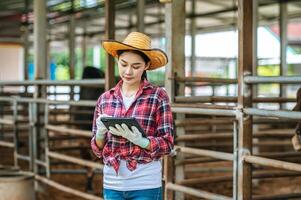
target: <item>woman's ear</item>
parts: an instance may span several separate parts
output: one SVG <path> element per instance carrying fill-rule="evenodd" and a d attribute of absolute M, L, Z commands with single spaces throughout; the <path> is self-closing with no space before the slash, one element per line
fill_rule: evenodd
<path fill-rule="evenodd" d="M 148 62 L 145 67 L 145 71 L 146 70 L 150 67 L 150 62 Z"/>

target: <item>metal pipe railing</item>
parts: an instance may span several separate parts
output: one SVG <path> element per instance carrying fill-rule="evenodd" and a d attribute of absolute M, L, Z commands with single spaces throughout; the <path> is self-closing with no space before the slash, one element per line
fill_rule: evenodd
<path fill-rule="evenodd" d="M 35 80 L 17 81 L 0 81 L 0 86 L 19 86 L 38 85 L 50 86 L 52 85 L 59 86 L 78 85 L 83 85 L 81 86 L 88 85 L 96 85 L 97 87 L 104 86 L 105 82 L 105 79 L 88 79 L 84 80 L 65 80 L 61 81 L 55 80 Z"/>
<path fill-rule="evenodd" d="M 237 79 L 223 78 L 218 78 L 202 77 L 174 77 L 169 79 L 174 79 L 175 81 L 182 82 L 187 82 L 185 83 L 194 82 L 206 82 L 222 84 L 237 84 Z"/>
<path fill-rule="evenodd" d="M 34 175 L 36 180 L 37 180 L 44 183 L 57 189 L 68 193 L 71 194 L 84 198 L 90 200 L 103 200 L 103 198 L 98 197 L 94 195 L 88 194 L 86 192 L 82 192 L 80 191 L 66 186 L 58 183 L 49 179 L 43 177 L 38 175 Z"/>
<path fill-rule="evenodd" d="M 175 146 L 176 151 L 184 153 L 192 154 L 196 155 L 205 156 L 210 156 L 210 157 L 219 159 L 224 160 L 228 160 L 232 161 L 233 159 L 233 154 L 229 153 L 220 152 L 208 150 L 201 149 L 189 148 L 190 147 Z"/>
<path fill-rule="evenodd" d="M 69 134 L 77 136 L 83 136 L 89 138 L 91 138 L 92 134 L 91 135 L 91 131 L 87 131 L 83 130 L 74 129 L 63 127 L 55 126 L 51 125 L 47 125 L 44 127 L 48 130 L 61 133 L 65 134 Z"/>
<path fill-rule="evenodd" d="M 296 171 L 300 171 L 301 173 L 301 164 L 297 164 L 283 161 L 276 160 L 268 158 L 258 157 L 260 156 L 257 156 L 247 155 L 243 157 L 243 159 L 244 161 L 249 163 L 262 165 L 265 166 L 273 167 L 290 170 Z"/>
<path fill-rule="evenodd" d="M 175 102 L 178 103 L 198 103 L 217 102 L 228 102 L 237 103 L 238 99 L 238 97 L 236 96 L 176 96 L 175 98 Z M 256 97 L 252 99 L 253 103 L 281 103 L 292 102 L 296 102 L 296 100 L 295 98 L 275 97 Z"/>
<path fill-rule="evenodd" d="M 86 160 L 82 159 L 79 159 L 72 156 L 65 155 L 58 153 L 50 151 L 49 150 L 48 155 L 49 157 L 66 161 L 76 164 L 93 168 L 98 169 L 103 169 L 103 165 L 99 164 L 99 163 Z"/>
<path fill-rule="evenodd" d="M 251 115 L 263 116 L 272 117 L 286 118 L 296 120 L 300 120 L 301 118 L 301 112 L 291 111 L 272 110 L 259 109 L 253 108 L 252 108 L 244 108 L 243 111 L 245 113 Z"/>
<path fill-rule="evenodd" d="M 201 190 L 197 189 L 194 189 L 190 187 L 183 186 L 178 184 L 170 183 L 170 182 L 165 185 L 165 187 L 168 189 L 173 190 L 179 192 L 183 192 L 183 193 L 192 195 L 198 197 L 213 200 L 232 200 L 232 198 L 222 195 L 220 195 L 216 194 Z"/>
<path fill-rule="evenodd" d="M 268 83 L 278 83 L 295 84 L 300 84 L 301 82 L 301 76 L 245 76 L 244 78 L 244 82 L 250 84 Z"/>
<path fill-rule="evenodd" d="M 193 114 L 240 117 L 244 115 L 237 115 L 242 114 L 256 115 L 268 117 L 275 117 L 293 119 L 301 119 L 301 114 L 297 112 L 285 111 L 275 111 L 249 108 L 241 109 L 229 106 L 205 105 L 193 104 L 195 105 L 183 104 L 180 105 L 176 104 L 172 106 L 172 111 L 176 113 Z M 179 151 L 183 153 L 213 157 L 211 158 L 233 161 L 235 165 L 237 154 L 237 136 L 235 136 L 233 142 L 234 146 L 233 150 L 234 154 L 215 151 L 175 146 Z M 69 105 L 94 107 L 96 102 L 94 101 L 56 101 L 34 98 L 22 98 L 15 97 L 11 98 L 7 97 L 0 97 L 0 101 L 3 100 L 14 101 L 20 103 L 39 104 Z M 210 199 L 217 199 L 221 196 L 221 199 L 230 199 L 230 198 L 196 189 L 188 188 L 172 183 L 167 183 L 167 187 L 170 189 L 190 194 L 196 196 Z M 94 168 L 98 168 L 103 169 L 99 165 L 92 162 L 87 164 L 87 160 L 79 159 L 47 150 L 45 153 L 47 158 L 52 158 L 59 159 L 78 164 Z M 87 137 L 91 137 L 91 133 L 89 132 L 74 130 L 55 126 L 45 123 L 45 130 L 48 131 L 63 132 L 72 135 L 77 135 Z M 189 78 L 179 79 L 179 81 L 187 82 L 201 81 L 217 83 L 232 84 L 236 84 L 236 79 L 219 79 Z M 28 85 L 75 85 L 79 84 L 77 81 L 66 83 L 66 81 L 62 82 L 49 82 L 46 80 L 41 82 L 35 81 L 35 83 L 31 82 L 25 83 Z M 254 159 L 256 163 L 254 164 L 271 164 L 264 158 L 246 155 L 244 158 L 246 162 Z M 278 161 L 282 163 L 272 162 L 273 165 L 281 167 L 285 163 L 285 169 L 293 169 L 300 165 L 286 165 L 291 163 L 282 161 Z M 268 102 L 272 102 L 277 101 L 270 98 L 254 98 L 253 102 L 261 101 Z M 235 99 L 237 97 L 225 97 L 225 99 L 219 99 L 219 97 L 211 97 L 211 101 Z M 49 162 L 40 161 L 35 157 L 35 164 L 51 165 Z M 292 101 L 294 99 L 286 99 L 280 98 L 276 100 L 283 102 Z M 84 85 L 95 85 L 95 80 L 93 80 L 93 84 L 88 82 L 85 79 L 85 83 L 80 83 Z M 235 122 L 234 118 L 226 122 L 228 123 Z M 35 122 L 31 120 L 32 126 L 36 126 Z M 186 125 L 184 121 L 180 121 L 179 124 Z M 233 190 L 233 198 L 236 199 L 235 192 Z M 19 84 L 12 82 L 10 82 L 13 86 Z M 196 102 L 197 97 L 191 100 Z M 265 136 L 271 136 L 268 132 Z M 235 182 L 233 187 L 239 187 L 239 185 L 235 186 Z M 233 168 L 236 171 L 237 166 Z M 231 137 L 230 134 L 226 137 Z M 21 83 L 20 86 L 25 84 Z M 290 78 L 289 81 L 293 81 Z M 201 101 L 203 100 L 199 99 L 197 100 Z M 284 135 L 278 134 L 280 135 L 284 137 Z M 231 175 L 235 177 L 235 174 Z"/>
<path fill-rule="evenodd" d="M 197 108 L 178 107 L 177 107 L 173 107 L 171 108 L 172 112 L 177 113 L 194 114 L 212 115 L 219 116 L 236 116 L 236 112 L 235 110 L 231 110 L 215 109 Z"/>

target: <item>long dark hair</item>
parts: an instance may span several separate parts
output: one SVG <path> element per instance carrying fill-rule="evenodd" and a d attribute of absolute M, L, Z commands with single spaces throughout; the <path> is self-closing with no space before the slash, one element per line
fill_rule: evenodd
<path fill-rule="evenodd" d="M 144 61 L 146 65 L 149 61 L 150 63 L 150 61 L 149 57 L 142 52 L 137 50 L 118 50 L 117 53 L 118 57 L 125 52 L 130 52 L 134 53 L 138 55 L 144 60 Z M 141 77 L 141 80 L 145 80 L 143 79 L 147 80 L 147 74 L 145 69 Z"/>

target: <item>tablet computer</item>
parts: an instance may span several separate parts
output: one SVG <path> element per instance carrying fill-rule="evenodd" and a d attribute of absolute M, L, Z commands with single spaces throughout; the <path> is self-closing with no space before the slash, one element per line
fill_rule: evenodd
<path fill-rule="evenodd" d="M 102 117 L 101 120 L 108 130 L 110 126 L 111 126 L 115 128 L 115 125 L 119 124 L 121 126 L 122 123 L 126 124 L 129 128 L 131 131 L 131 127 L 134 126 L 141 132 L 143 137 L 146 137 L 146 135 L 144 131 L 136 119 L 137 118 L 131 117 Z"/>

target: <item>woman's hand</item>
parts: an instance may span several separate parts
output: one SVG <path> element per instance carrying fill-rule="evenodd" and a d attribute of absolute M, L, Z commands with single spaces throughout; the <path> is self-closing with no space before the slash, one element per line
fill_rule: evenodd
<path fill-rule="evenodd" d="M 121 124 L 121 127 L 120 125 L 116 125 L 114 129 L 114 127 L 109 127 L 110 131 L 112 134 L 117 136 L 121 136 L 127 139 L 134 144 L 139 146 L 143 148 L 147 148 L 147 150 L 150 143 L 149 139 L 146 138 L 142 136 L 142 133 L 134 126 L 131 127 L 132 130 L 130 130 L 126 124 Z"/>
<path fill-rule="evenodd" d="M 104 114 L 100 114 L 96 120 L 97 131 L 96 132 L 96 140 L 103 140 L 106 132 L 108 131 L 104 124 L 102 123 L 101 118 L 104 117 L 108 117 L 108 115 Z"/>

